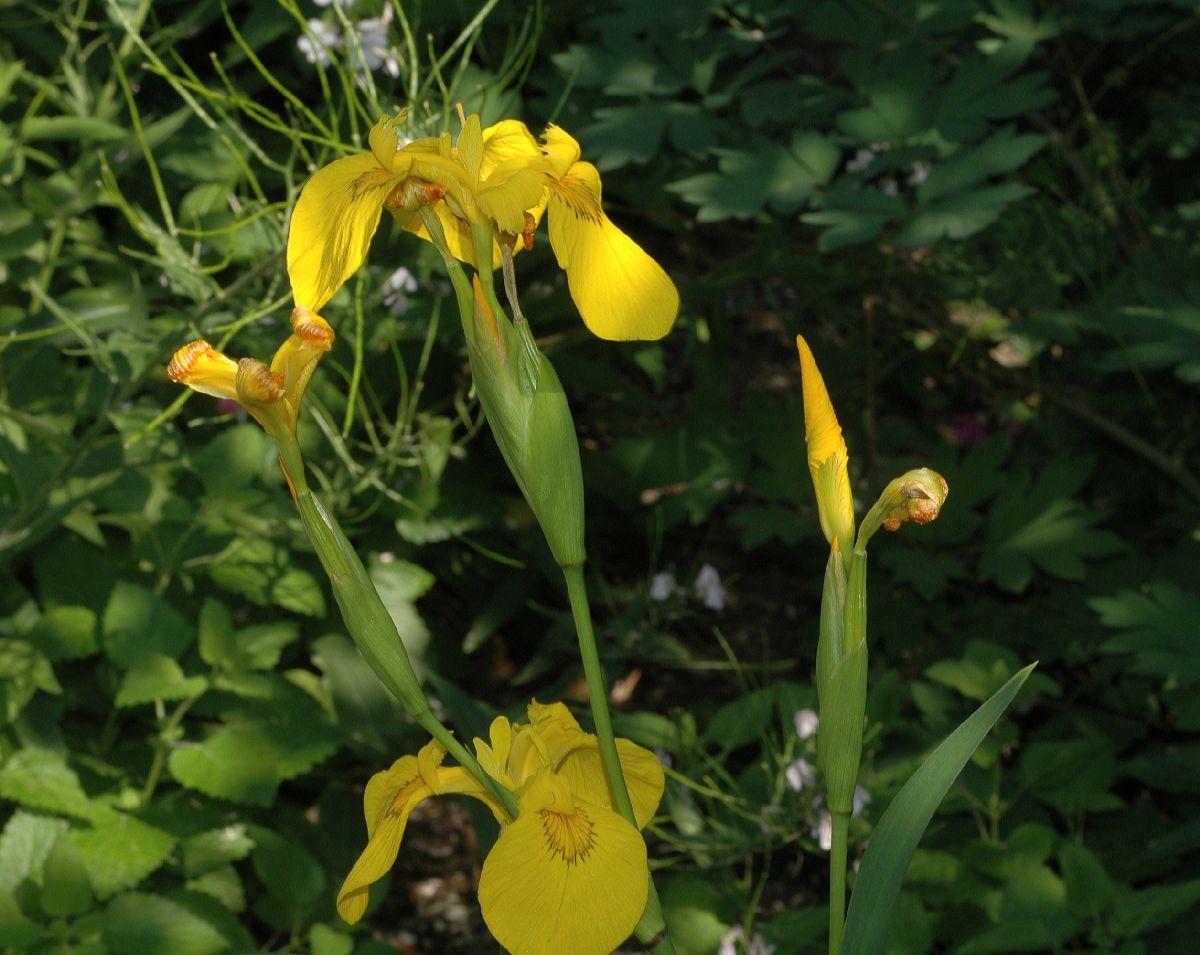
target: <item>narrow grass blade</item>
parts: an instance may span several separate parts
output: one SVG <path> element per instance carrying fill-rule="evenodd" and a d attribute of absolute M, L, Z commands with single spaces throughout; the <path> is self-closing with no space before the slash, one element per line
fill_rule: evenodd
<path fill-rule="evenodd" d="M 910 859 L 938 806 L 972 754 L 1021 688 L 1036 664 L 1032 664 L 1014 675 L 939 745 L 902 788 L 884 814 L 874 832 L 861 864 L 849 908 L 840 955 L 881 955 L 884 949 L 892 913 Z"/>

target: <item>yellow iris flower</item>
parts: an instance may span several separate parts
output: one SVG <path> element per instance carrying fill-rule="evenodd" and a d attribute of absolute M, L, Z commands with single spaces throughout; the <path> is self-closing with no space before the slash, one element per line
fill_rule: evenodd
<path fill-rule="evenodd" d="M 831 545 L 839 548 L 845 560 L 849 561 L 854 541 L 855 524 L 852 495 L 848 471 L 848 454 L 846 445 L 823 379 L 811 350 L 802 336 L 796 336 L 802 377 L 802 389 L 808 462 L 817 500 L 819 518 L 824 535 Z"/>
<path fill-rule="evenodd" d="M 475 739 L 479 762 L 485 771 L 517 793 L 520 808 L 515 820 L 461 767 L 442 767 L 443 749 L 432 741 L 415 756 L 406 756 L 368 782 L 364 800 L 369 843 L 342 885 L 336 905 L 343 919 L 353 924 L 365 913 L 370 886 L 393 866 L 411 812 L 424 798 L 451 793 L 469 795 L 486 803 L 502 826 L 500 835 L 484 863 L 478 894 L 483 916 L 494 937 L 514 955 L 607 955 L 633 931 L 645 907 L 649 890 L 646 849 L 640 833 L 613 810 L 602 769 L 596 736 L 584 732 L 563 704 L 533 704 L 529 708 L 530 724 L 512 724 L 502 716 L 493 721 L 487 742 Z M 622 738 L 617 745 L 639 827 L 644 826 L 656 811 L 664 786 L 663 770 L 654 754 Z"/>
<path fill-rule="evenodd" d="M 335 337 L 332 328 L 320 316 L 305 308 L 295 308 L 291 316 L 292 334 L 275 353 L 270 366 L 258 360 L 246 358 L 236 361 L 214 348 L 206 340 L 198 339 L 179 349 L 168 364 L 168 377 L 198 392 L 216 397 L 236 400 L 244 406 L 270 434 L 277 429 L 294 434 L 303 394 L 320 357 L 331 348 Z"/>
<path fill-rule="evenodd" d="M 671 280 L 653 258 L 608 219 L 602 208 L 600 175 L 592 164 L 581 161 L 579 144 L 559 127 L 549 126 L 540 145 L 524 124 L 510 119 L 482 129 L 478 115 L 470 115 L 454 143 L 449 133 L 401 145 L 397 128 L 405 118 L 381 119 L 369 133 L 370 152 L 338 159 L 319 170 L 305 186 L 293 212 L 288 239 L 287 263 L 296 304 L 318 312 L 363 262 L 385 207 L 405 229 L 429 241 L 420 213 L 421 206 L 432 207 L 442 225 L 449 251 L 459 259 L 477 266 L 471 227 L 475 223 L 491 224 L 494 236 L 491 269 L 501 264 L 500 241 L 515 249 L 532 247 L 532 235 L 544 213 L 548 213 L 550 241 L 560 267 L 567 273 L 569 290 L 587 326 L 601 338 L 620 340 L 661 338 L 672 328 L 680 299 Z"/>

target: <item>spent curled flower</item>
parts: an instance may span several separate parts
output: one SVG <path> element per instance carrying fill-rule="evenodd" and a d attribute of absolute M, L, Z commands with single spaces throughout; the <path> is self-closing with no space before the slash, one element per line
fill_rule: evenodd
<path fill-rule="evenodd" d="M 888 511 L 883 523 L 884 530 L 895 531 L 905 522 L 924 524 L 932 522 L 937 518 L 949 492 L 948 484 L 942 476 L 925 467 L 902 478 L 899 490 L 901 498 L 894 508 Z"/>

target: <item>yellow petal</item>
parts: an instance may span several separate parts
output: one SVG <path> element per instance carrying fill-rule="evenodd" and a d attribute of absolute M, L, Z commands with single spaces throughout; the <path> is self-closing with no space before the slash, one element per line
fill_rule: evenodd
<path fill-rule="evenodd" d="M 535 139 L 524 123 L 515 120 L 507 119 L 486 128 L 482 134 L 484 145 L 481 167 L 481 175 L 487 178 L 497 166 L 514 159 L 541 159 L 543 154 Z"/>
<path fill-rule="evenodd" d="M 403 176 L 400 172 L 383 168 L 372 152 L 337 160 L 319 170 L 305 186 L 293 211 L 288 237 L 287 264 L 295 304 L 318 312 L 362 263 L 377 227 L 386 197 Z M 403 169 L 405 164 L 396 159 L 395 169 Z"/>
<path fill-rule="evenodd" d="M 626 739 L 618 738 L 616 742 L 619 758 L 638 828 L 643 828 L 654 817 L 664 790 L 664 772 L 660 762 L 654 753 Z M 591 737 L 588 743 L 575 748 L 556 765 L 556 771 L 569 780 L 572 790 L 579 798 L 612 808 L 612 803 L 596 737 Z"/>
<path fill-rule="evenodd" d="M 808 463 L 817 497 L 819 516 L 823 532 L 830 543 L 837 539 L 844 555 L 848 558 L 853 538 L 854 519 L 852 497 L 848 473 L 848 454 L 843 435 L 821 374 L 810 349 L 802 336 L 797 336 L 801 373 Z"/>
<path fill-rule="evenodd" d="M 368 843 L 343 883 L 338 895 L 337 908 L 341 918 L 352 924 L 362 917 L 367 905 L 370 885 L 385 875 L 395 862 L 410 814 L 420 802 L 433 795 L 434 791 L 421 776 L 418 756 L 405 756 L 395 762 L 390 769 L 374 775 L 368 783 L 364 797 L 364 809 L 368 831 Z M 422 750 L 422 757 L 438 759 L 427 747 Z"/>
<path fill-rule="evenodd" d="M 570 174 L 552 187 L 549 205 L 549 234 L 559 265 L 567 272 L 569 289 L 586 325 L 597 336 L 611 340 L 654 340 L 669 333 L 679 309 L 679 296 L 674 284 L 655 260 L 600 212 L 598 218 L 590 217 L 571 191 L 582 189 L 600 205 L 601 191 L 599 175 L 591 164 L 580 162 L 571 167 Z"/>
<path fill-rule="evenodd" d="M 520 817 L 503 831 L 484 863 L 479 886 L 479 899 L 484 918 L 494 937 L 513 955 L 608 955 L 631 934 L 644 909 L 649 890 L 645 844 L 637 830 L 611 810 L 573 798 L 567 780 L 548 773 L 539 778 L 522 799 Z"/>
<path fill-rule="evenodd" d="M 478 114 L 471 114 L 467 119 L 462 128 L 457 139 L 456 146 L 458 157 L 470 177 L 477 183 L 480 177 L 483 158 L 484 144 L 480 122 Z"/>
<path fill-rule="evenodd" d="M 468 223 L 454 215 L 444 202 L 437 202 L 432 207 L 442 225 L 450 253 L 459 260 L 475 266 L 475 259 L 473 237 Z M 394 217 L 401 227 L 425 241 L 431 241 L 419 211 L 398 209 L 393 212 Z M 492 269 L 498 268 L 501 262 L 501 255 L 498 247 L 494 244 Z"/>
<path fill-rule="evenodd" d="M 578 142 L 560 127 L 553 125 L 549 125 L 543 134 L 544 150 L 546 156 L 552 161 L 552 175 L 556 178 L 560 178 L 567 174 L 573 165 L 579 161 L 581 152 Z"/>
<path fill-rule="evenodd" d="M 499 165 L 485 181 L 476 194 L 476 201 L 481 211 L 497 225 L 501 231 L 514 235 L 518 234 L 525 228 L 525 212 L 534 208 L 541 202 L 546 191 L 547 177 L 545 160 L 540 157 L 533 159 L 518 157 Z"/>

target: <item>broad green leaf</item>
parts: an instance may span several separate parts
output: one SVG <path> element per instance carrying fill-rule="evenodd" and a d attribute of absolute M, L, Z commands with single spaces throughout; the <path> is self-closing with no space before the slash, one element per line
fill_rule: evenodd
<path fill-rule="evenodd" d="M 49 931 L 38 923 L 24 916 L 14 896 L 8 892 L 0 892 L 0 946 L 7 952 L 19 952 L 34 951 L 33 945 L 49 936 Z"/>
<path fill-rule="evenodd" d="M 186 676 L 178 663 L 173 659 L 162 654 L 152 653 L 140 657 L 129 665 L 115 698 L 115 703 L 119 708 L 149 703 L 159 700 L 181 700 L 196 697 L 204 692 L 208 684 L 207 676 Z"/>
<path fill-rule="evenodd" d="M 1068 905 L 1073 915 L 1096 922 L 1112 903 L 1115 894 L 1112 881 L 1099 859 L 1083 845 L 1067 841 L 1059 851 L 1059 863 L 1066 889 Z"/>
<path fill-rule="evenodd" d="M 319 923 L 312 926 L 309 932 L 309 943 L 312 955 L 350 955 L 354 948 L 354 940 L 351 936 L 328 925 Z"/>
<path fill-rule="evenodd" d="M 9 817 L 0 836 L 0 895 L 12 891 L 24 880 L 40 873 L 44 862 L 58 839 L 69 828 L 66 821 L 17 810 Z"/>
<path fill-rule="evenodd" d="M 305 772 L 335 751 L 342 738 L 342 731 L 331 723 L 317 704 L 297 690 L 291 688 L 289 693 L 277 695 L 269 704 L 269 716 L 249 718 L 222 726 L 202 742 L 175 748 L 168 759 L 168 766 L 173 776 L 183 785 L 215 797 L 264 806 L 271 804 L 280 782 Z"/>
<path fill-rule="evenodd" d="M 64 814 L 86 819 L 92 816 L 95 810 L 80 785 L 77 777 L 58 754 L 44 749 L 25 749 L 15 752 L 0 768 L 0 798 L 5 798 L 29 808 Z"/>
<path fill-rule="evenodd" d="M 51 661 L 78 659 L 96 653 L 99 648 L 97 637 L 97 617 L 94 611 L 85 606 L 56 606 L 48 609 L 29 632 L 26 637 Z"/>
<path fill-rule="evenodd" d="M 212 924 L 196 915 L 183 906 L 164 897 L 140 893 L 130 893 L 114 898 L 104 913 L 102 928 L 104 942 L 115 955 L 221 955 L 229 949 L 228 940 Z"/>
<path fill-rule="evenodd" d="M 117 582 L 108 601 L 103 618 L 104 650 L 113 662 L 123 667 L 129 667 L 138 659 L 157 653 L 176 660 L 194 639 L 193 629 L 185 618 L 161 596 L 144 587 L 123 580 Z"/>
<path fill-rule="evenodd" d="M 1200 903 L 1200 878 L 1184 882 L 1153 886 L 1141 890 L 1120 892 L 1116 895 L 1114 911 L 1109 923 L 1110 930 L 1119 938 L 1130 938 L 1170 923 L 1182 914 Z"/>
<path fill-rule="evenodd" d="M 1125 589 L 1109 597 L 1092 598 L 1088 603 L 1099 616 L 1101 624 L 1120 632 L 1100 645 L 1103 653 L 1134 655 L 1129 672 L 1193 686 L 1200 681 L 1200 661 L 1196 655 L 1197 622 L 1200 618 L 1200 594 L 1183 589 L 1168 581 L 1154 580 L 1143 593 Z"/>
<path fill-rule="evenodd" d="M 254 847 L 254 841 L 247 833 L 245 823 L 236 823 L 217 829 L 209 830 L 186 837 L 180 844 L 184 873 L 189 876 L 196 876 L 208 871 L 245 858 Z"/>
<path fill-rule="evenodd" d="M 1081 739 L 1063 739 L 1034 742 L 1025 747 L 1021 756 L 1020 768 L 1025 784 L 1036 797 L 1045 803 L 1065 811 L 1117 809 L 1123 804 L 1107 791 L 1116 774 L 1116 761 L 1112 744 L 1105 736 L 1094 734 Z"/>
<path fill-rule="evenodd" d="M 38 691 L 54 694 L 62 694 L 62 689 L 57 680 L 49 660 L 30 642 L 20 639 L 0 638 L 0 690 L 6 703 L 6 717 L 9 722 L 15 720 L 20 712 Z"/>
<path fill-rule="evenodd" d="M 303 913 L 318 899 L 326 883 L 324 871 L 315 859 L 300 846 L 270 830 L 256 826 L 250 830 L 255 843 L 252 858 L 255 871 L 269 892 L 288 907 L 295 916 Z"/>
<path fill-rule="evenodd" d="M 350 728 L 354 738 L 382 752 L 386 749 L 388 738 L 394 733 L 398 709 L 396 702 L 369 666 L 353 643 L 344 636 L 331 634 L 313 642 L 313 661 L 324 675 L 339 721 Z"/>
<path fill-rule="evenodd" d="M 231 912 L 240 913 L 244 911 L 246 906 L 245 891 L 241 877 L 234 865 L 225 865 L 209 870 L 198 876 L 189 879 L 184 883 L 187 889 L 210 896 L 218 901 L 223 907 Z"/>
<path fill-rule="evenodd" d="M 941 801 L 977 747 L 1016 695 L 1036 664 L 1032 664 L 1017 673 L 940 744 L 895 797 L 875 828 L 859 869 L 847 917 L 841 955 L 880 955 L 884 950 L 892 912 L 911 856 Z"/>
<path fill-rule="evenodd" d="M 1065 885 L 1060 878 L 1046 866 L 1026 858 L 1018 861 L 1004 887 L 995 926 L 970 940 L 957 949 L 965 955 L 1006 955 L 1018 952 L 1040 952 L 1059 949 L 1080 928 L 1067 908 Z"/>
<path fill-rule="evenodd" d="M 276 605 L 296 613 L 319 617 L 325 615 L 325 601 L 322 589 L 313 575 L 293 564 L 287 552 L 264 539 L 236 539 L 206 569 L 215 583 L 229 591 L 264 606 Z"/>
<path fill-rule="evenodd" d="M 80 852 L 95 892 L 102 899 L 117 892 L 134 887 L 165 862 L 176 844 L 174 836 L 131 815 L 113 810 L 106 810 L 96 815 L 91 826 L 72 830 L 71 835 Z"/>
<path fill-rule="evenodd" d="M 44 865 L 41 905 L 44 912 L 53 917 L 68 917 L 78 915 L 90 909 L 93 903 L 93 894 L 82 856 L 75 842 L 64 833 L 56 842 Z"/>

